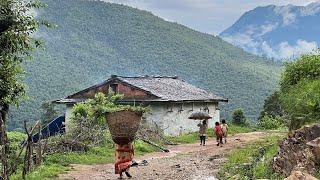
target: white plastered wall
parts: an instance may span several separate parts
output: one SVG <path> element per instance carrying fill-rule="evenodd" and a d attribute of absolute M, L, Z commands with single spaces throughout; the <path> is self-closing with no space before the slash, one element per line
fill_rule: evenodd
<path fill-rule="evenodd" d="M 150 104 L 150 108 L 152 110 L 144 115 L 147 121 L 154 123 L 160 126 L 159 127 L 163 129 L 165 134 L 174 136 L 185 133 L 198 131 L 198 127 L 197 124 L 202 121 L 196 120 L 191 120 L 187 118 L 192 114 L 191 113 L 198 111 L 203 111 L 206 107 L 209 111 L 209 115 L 214 118 L 208 120 L 208 128 L 213 128 L 215 122 L 220 121 L 220 112 L 218 109 L 218 103 L 186 103 L 182 104 L 162 103 L 158 103 L 154 104 Z M 68 125 L 70 121 L 72 114 L 72 109 L 73 105 L 67 105 L 66 111 L 65 118 L 66 131 L 68 131 Z"/>

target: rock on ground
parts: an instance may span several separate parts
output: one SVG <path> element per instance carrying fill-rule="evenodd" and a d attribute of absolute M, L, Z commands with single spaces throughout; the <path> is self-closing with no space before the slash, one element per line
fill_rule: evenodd
<path fill-rule="evenodd" d="M 277 155 L 274 159 L 273 163 L 273 167 L 275 171 L 287 177 L 291 175 L 293 171 L 298 171 L 309 174 L 314 175 L 316 174 L 316 168 L 319 164 L 318 158 L 320 157 L 319 153 L 320 151 L 320 140 L 316 139 L 320 137 L 320 124 L 309 126 L 305 126 L 300 129 L 295 131 L 293 135 L 284 140 L 279 143 L 280 149 Z"/>

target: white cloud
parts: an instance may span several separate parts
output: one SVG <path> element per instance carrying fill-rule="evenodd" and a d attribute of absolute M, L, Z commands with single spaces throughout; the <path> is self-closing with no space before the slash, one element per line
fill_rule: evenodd
<path fill-rule="evenodd" d="M 259 43 L 255 41 L 254 40 L 249 34 L 242 34 L 238 33 L 235 35 L 231 36 L 227 36 L 223 37 L 224 40 L 234 45 L 242 48 L 255 54 L 258 54 L 259 52 L 257 47 L 259 46 Z"/>
<path fill-rule="evenodd" d="M 317 50 L 318 46 L 316 42 L 313 41 L 309 42 L 304 40 L 298 39 L 294 45 L 290 45 L 287 41 L 282 42 L 276 46 L 275 46 L 272 48 L 268 43 L 264 41 L 261 46 L 261 54 L 263 54 L 269 57 L 272 57 L 278 59 L 290 59 L 298 57 L 303 54 L 309 53 L 314 51 Z"/>
<path fill-rule="evenodd" d="M 260 27 L 260 31 L 262 32 L 258 33 L 258 36 L 262 36 L 266 34 L 267 34 L 267 33 L 272 31 L 278 27 L 278 23 L 274 23 L 276 24 L 269 24 L 263 25 Z"/>

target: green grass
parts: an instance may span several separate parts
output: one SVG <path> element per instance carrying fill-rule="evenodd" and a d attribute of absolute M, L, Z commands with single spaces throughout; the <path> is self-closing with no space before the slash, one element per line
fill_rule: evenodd
<path fill-rule="evenodd" d="M 315 177 L 319 179 L 320 179 L 320 167 L 318 167 L 316 176 Z"/>
<path fill-rule="evenodd" d="M 272 169 L 271 164 L 273 158 L 278 151 L 278 141 L 284 137 L 280 135 L 272 136 L 267 137 L 255 142 L 251 143 L 243 148 L 241 149 L 232 151 L 228 156 L 228 160 L 220 171 L 219 173 L 220 179 L 231 179 L 235 177 L 238 179 L 284 179 L 280 175 L 275 173 Z"/>
<path fill-rule="evenodd" d="M 69 164 L 95 164 L 112 163 L 114 160 L 114 147 L 110 146 L 92 148 L 87 152 L 79 153 L 81 152 L 62 153 L 58 153 L 46 156 L 43 165 L 39 167 L 27 175 L 27 179 L 38 180 L 46 179 L 50 179 L 55 177 L 59 174 L 64 173 L 70 170 Z M 143 142 L 138 140 L 134 142 L 136 156 L 139 156 L 144 154 L 154 152 L 159 150 L 156 148 Z M 17 172 L 19 173 L 12 176 L 11 179 L 21 179 L 21 170 Z"/>
<path fill-rule="evenodd" d="M 175 137 L 168 137 L 169 140 L 175 143 L 181 144 L 196 143 L 198 140 L 199 142 L 199 133 L 197 132 L 192 132 L 194 133 L 183 134 L 179 136 Z M 237 134 L 240 133 L 246 133 L 250 132 L 255 131 L 255 129 L 251 127 L 247 126 L 243 126 L 231 124 L 227 124 L 229 125 L 229 129 L 228 134 L 231 135 Z M 215 137 L 213 132 L 213 128 L 212 127 L 207 129 L 207 136 L 210 137 Z"/>

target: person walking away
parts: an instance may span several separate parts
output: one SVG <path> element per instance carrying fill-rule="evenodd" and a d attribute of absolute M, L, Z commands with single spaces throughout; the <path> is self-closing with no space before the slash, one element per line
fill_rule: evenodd
<path fill-rule="evenodd" d="M 117 144 L 115 145 L 116 149 L 115 156 L 115 174 L 119 174 L 120 175 L 119 179 L 122 179 L 123 177 L 123 173 L 125 173 L 128 178 L 130 178 L 132 177 L 129 172 L 130 166 L 131 168 L 132 161 L 134 157 L 134 148 L 132 142 L 130 142 L 130 143 L 122 145 Z"/>
<path fill-rule="evenodd" d="M 219 145 L 224 143 L 222 141 L 223 135 L 222 129 L 219 122 L 216 122 L 215 124 L 214 131 L 216 136 L 217 142 L 217 146 L 219 146 Z"/>
<path fill-rule="evenodd" d="M 223 135 L 224 143 L 227 143 L 227 139 L 228 129 L 228 125 L 225 120 L 224 118 L 222 121 L 222 126 L 221 124 Z"/>
<path fill-rule="evenodd" d="M 203 120 L 201 124 L 200 122 L 198 125 L 199 129 L 200 142 L 200 146 L 201 145 L 205 146 L 206 137 L 207 121 L 205 120 Z"/>

